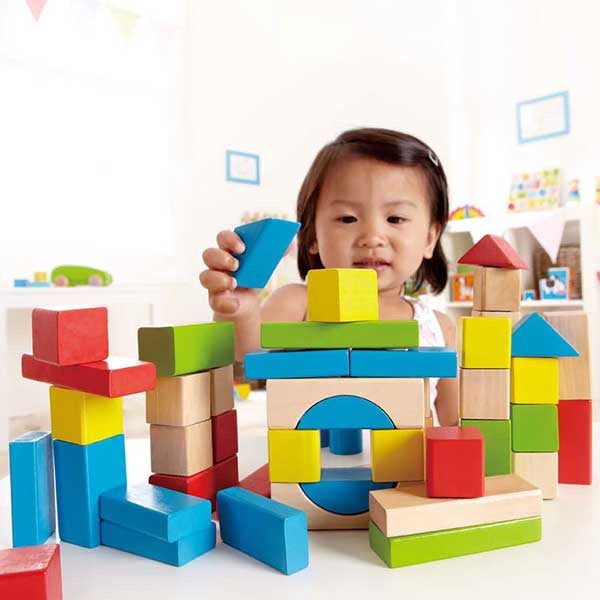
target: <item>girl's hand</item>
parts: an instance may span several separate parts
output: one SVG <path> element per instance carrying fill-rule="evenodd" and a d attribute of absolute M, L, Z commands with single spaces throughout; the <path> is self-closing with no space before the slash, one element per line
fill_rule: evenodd
<path fill-rule="evenodd" d="M 258 290 L 249 288 L 237 288 L 237 280 L 230 274 L 239 268 L 239 262 L 231 253 L 241 254 L 246 249 L 240 237 L 232 231 L 220 231 L 217 237 L 218 248 L 208 248 L 203 253 L 203 259 L 208 269 L 202 272 L 199 277 L 201 283 L 209 292 L 209 303 L 215 314 L 215 317 L 228 320 L 236 320 L 259 310 Z"/>

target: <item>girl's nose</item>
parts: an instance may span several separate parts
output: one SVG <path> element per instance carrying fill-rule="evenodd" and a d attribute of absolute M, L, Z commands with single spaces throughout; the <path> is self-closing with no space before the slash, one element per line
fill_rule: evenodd
<path fill-rule="evenodd" d="M 384 239 L 382 234 L 376 224 L 372 223 L 373 224 L 366 224 L 364 228 L 361 232 L 358 241 L 358 246 L 364 248 L 380 247 L 384 245 Z"/>

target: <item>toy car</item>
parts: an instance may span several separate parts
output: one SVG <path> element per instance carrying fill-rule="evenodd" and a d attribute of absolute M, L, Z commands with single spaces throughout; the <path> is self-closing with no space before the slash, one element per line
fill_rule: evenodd
<path fill-rule="evenodd" d="M 81 285 L 100 286 L 107 286 L 111 284 L 112 280 L 112 276 L 108 273 L 104 271 L 90 267 L 66 265 L 60 265 L 52 270 L 51 275 L 51 280 L 55 286 L 77 286 Z"/>

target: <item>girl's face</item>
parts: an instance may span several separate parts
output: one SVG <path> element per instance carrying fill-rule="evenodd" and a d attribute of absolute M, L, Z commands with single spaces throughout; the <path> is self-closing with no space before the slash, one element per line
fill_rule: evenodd
<path fill-rule="evenodd" d="M 353 158 L 339 161 L 330 168 L 318 199 L 316 215 L 316 243 L 308 250 L 314 254 L 318 253 L 325 268 L 368 268 L 376 270 L 378 277 L 378 289 L 381 294 L 391 295 L 400 293 L 403 285 L 420 266 L 423 259 L 431 257 L 441 229 L 439 224 L 430 223 L 430 205 L 426 180 L 418 168 L 397 166 L 366 158 Z"/>

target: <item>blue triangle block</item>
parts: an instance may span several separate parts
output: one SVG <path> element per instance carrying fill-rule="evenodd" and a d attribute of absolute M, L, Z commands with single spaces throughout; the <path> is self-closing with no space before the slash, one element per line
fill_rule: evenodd
<path fill-rule="evenodd" d="M 533 312 L 520 320 L 513 328 L 511 344 L 511 357 L 576 357 L 580 355 L 575 348 L 545 319 L 539 313 Z"/>

